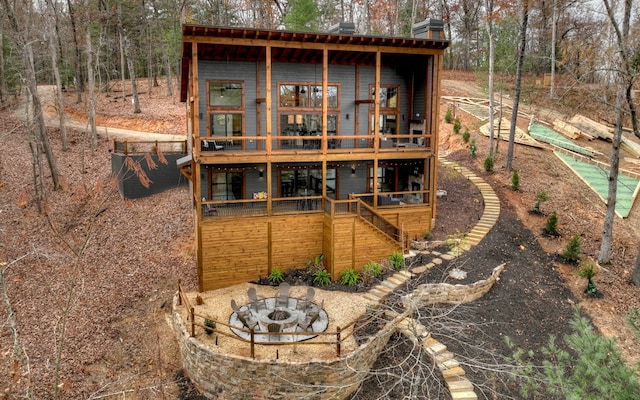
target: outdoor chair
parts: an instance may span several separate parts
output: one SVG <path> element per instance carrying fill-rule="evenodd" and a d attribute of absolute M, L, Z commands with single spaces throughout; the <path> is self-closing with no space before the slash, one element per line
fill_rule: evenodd
<path fill-rule="evenodd" d="M 307 313 L 306 314 L 305 319 L 302 321 L 298 322 L 298 325 L 302 330 L 307 331 L 310 327 L 312 332 L 313 332 L 313 324 L 319 317 L 320 313 L 320 309 L 318 308 L 316 309 L 312 309 Z"/>
<path fill-rule="evenodd" d="M 284 282 L 280 284 L 278 289 L 278 293 L 276 297 L 276 307 L 283 307 L 288 308 L 289 298 L 290 286 L 288 283 Z"/>
<path fill-rule="evenodd" d="M 217 144 L 216 141 L 212 140 L 203 140 L 202 143 L 202 150 L 205 151 L 216 151 L 223 150 L 224 146 Z"/>
<path fill-rule="evenodd" d="M 252 306 L 257 313 L 261 308 L 267 310 L 266 301 L 264 298 L 258 298 L 255 288 L 252 287 L 248 289 L 247 294 Z"/>
<path fill-rule="evenodd" d="M 279 334 L 281 331 L 281 325 L 277 323 L 269 323 L 267 326 L 267 328 L 268 332 L 273 333 L 277 333 L 277 335 L 271 334 L 269 336 L 269 341 L 271 341 L 273 336 L 276 336 L 279 340 L 280 336 Z"/>
<path fill-rule="evenodd" d="M 249 330 L 253 330 L 258 325 L 258 321 L 252 316 L 249 309 L 242 309 L 242 307 L 238 307 L 234 299 L 231 299 L 231 306 L 236 314 L 239 321 L 243 323 L 243 326 L 246 326 Z"/>
<path fill-rule="evenodd" d="M 298 299 L 297 301 L 296 308 L 299 310 L 306 311 L 311 305 L 313 301 L 315 295 L 315 291 L 312 287 L 308 287 L 306 295 L 304 299 Z"/>

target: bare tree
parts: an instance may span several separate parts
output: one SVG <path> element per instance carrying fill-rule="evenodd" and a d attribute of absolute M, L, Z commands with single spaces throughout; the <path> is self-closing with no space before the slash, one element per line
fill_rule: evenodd
<path fill-rule="evenodd" d="M 617 80 L 618 84 L 616 100 L 616 122 L 611 153 L 609 176 L 609 184 L 607 204 L 607 211 L 605 217 L 600 251 L 598 257 L 598 262 L 605 263 L 610 261 L 613 230 L 613 223 L 615 216 L 615 210 L 620 152 L 620 145 L 622 134 L 622 128 L 625 114 L 630 114 L 634 125 L 634 132 L 637 132 L 637 118 L 635 113 L 631 94 L 632 88 L 637 76 L 633 71 L 632 60 L 633 51 L 630 50 L 629 33 L 630 28 L 631 12 L 633 5 L 633 0 L 625 0 L 621 26 L 617 19 L 617 11 L 613 3 L 608 0 L 602 0 L 614 33 L 614 37 L 617 48 L 618 63 Z M 625 108 L 625 100 L 628 101 Z"/>
<path fill-rule="evenodd" d="M 56 84 L 56 97 L 58 110 L 59 122 L 61 132 L 62 150 L 65 151 L 69 148 L 65 118 L 64 102 L 62 94 L 62 83 L 60 75 L 60 71 L 58 65 L 58 50 L 56 44 L 59 40 L 56 28 L 55 30 L 57 10 L 51 0 L 47 1 L 49 9 L 50 17 L 46 19 L 46 24 L 49 43 L 49 48 L 52 64 L 52 68 Z"/>
<path fill-rule="evenodd" d="M 518 51 L 517 65 L 512 114 L 511 119 L 511 123 L 509 135 L 509 141 L 505 167 L 508 171 L 512 171 L 512 165 L 515 139 L 515 135 L 521 91 L 522 73 L 526 44 L 527 25 L 529 17 L 529 0 L 522 0 L 521 5 L 520 45 Z"/>
<path fill-rule="evenodd" d="M 53 183 L 53 189 L 57 190 L 61 188 L 60 177 L 55 157 L 48 138 L 39 94 L 37 84 L 36 72 L 33 54 L 33 43 L 41 39 L 32 39 L 29 37 L 30 31 L 27 29 L 22 31 L 21 27 L 29 27 L 29 23 L 23 22 L 19 23 L 14 9 L 15 3 L 10 5 L 8 0 L 2 0 L 2 5 L 5 10 L 6 15 L 15 34 L 18 45 L 22 50 L 22 61 L 28 93 L 28 98 L 33 109 L 31 120 L 33 126 L 37 148 L 41 146 L 48 163 Z M 34 153 L 39 155 L 39 150 Z"/>

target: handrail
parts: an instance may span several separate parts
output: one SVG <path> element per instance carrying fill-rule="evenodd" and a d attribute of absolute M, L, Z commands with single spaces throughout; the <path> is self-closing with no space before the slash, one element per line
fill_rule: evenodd
<path fill-rule="evenodd" d="M 377 212 L 377 210 L 370 206 L 360 198 L 354 197 L 357 201 L 356 213 L 360 218 L 369 223 L 390 239 L 397 243 L 402 248 L 404 252 L 408 251 L 408 235 L 402 231 L 402 229 L 398 227 L 382 215 Z M 366 209 L 369 213 L 368 215 L 362 212 L 362 208 Z"/>

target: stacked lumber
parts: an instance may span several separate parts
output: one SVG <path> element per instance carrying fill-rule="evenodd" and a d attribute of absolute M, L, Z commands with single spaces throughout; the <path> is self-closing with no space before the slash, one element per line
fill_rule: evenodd
<path fill-rule="evenodd" d="M 559 133 L 573 140 L 576 140 L 581 137 L 592 141 L 595 137 L 566 122 L 556 118 L 553 122 L 553 128 Z"/>
<path fill-rule="evenodd" d="M 502 119 L 494 121 L 494 137 L 507 141 L 509 140 L 511 122 L 503 117 Z M 521 129 L 516 126 L 514 141 L 516 143 L 544 149 L 546 146 L 533 138 Z M 484 136 L 490 136 L 490 131 L 489 122 L 478 129 Z"/>
<path fill-rule="evenodd" d="M 575 114 L 569 122 L 579 128 L 583 131 L 592 136 L 597 137 L 604 140 L 612 141 L 613 135 L 609 132 L 609 128 L 605 125 L 597 122 L 585 116 L 579 114 Z"/>

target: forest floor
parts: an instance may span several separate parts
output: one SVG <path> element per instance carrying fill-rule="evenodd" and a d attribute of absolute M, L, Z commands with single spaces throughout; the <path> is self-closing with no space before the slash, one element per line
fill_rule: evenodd
<path fill-rule="evenodd" d="M 28 142 L 30 129 L 13 116 L 14 107 L 0 111 L 0 214 L 0 265 L 13 318 L 4 306 L 0 312 L 4 324 L 0 337 L 3 353 L 0 357 L 0 384 L 12 396 L 30 391 L 38 398 L 49 398 L 57 390 L 67 399 L 94 399 L 133 393 L 140 398 L 187 398 L 176 343 L 167 321 L 178 278 L 192 291 L 197 287 L 193 243 L 193 224 L 188 189 L 174 189 L 149 198 L 132 201 L 121 200 L 110 176 L 111 135 L 101 137 L 97 148 L 90 149 L 83 129 L 86 104 L 75 102 L 75 94 L 66 93 L 67 109 L 79 122 L 78 128 L 69 130 L 71 149 L 61 152 L 60 129 L 48 129 L 63 179 L 63 190 L 48 193 L 44 212 L 39 214 L 33 201 L 31 157 Z M 489 140 L 476 132 L 482 123 L 470 115 L 458 113 L 464 129 L 468 128 L 477 145 L 477 155 L 472 158 L 467 144 L 452 132 L 452 125 L 441 122 L 440 153 L 478 174 L 493 187 L 501 201 L 501 218 L 483 242 L 457 259 L 416 279 L 414 283 L 446 280 L 447 270 L 455 266 L 467 270 L 469 283 L 482 278 L 499 263 L 507 262 L 502 278 L 487 296 L 464 309 L 464 317 L 482 326 L 482 330 L 470 330 L 463 339 L 441 340 L 462 358 L 475 359 L 470 342 L 497 354 L 510 355 L 502 338 L 509 335 L 520 348 L 535 349 L 545 343 L 551 333 L 561 337 L 569 329 L 566 323 L 579 303 L 603 335 L 615 337 L 630 364 L 640 359 L 639 345 L 623 320 L 631 307 L 640 307 L 640 291 L 630 280 L 640 236 L 640 211 L 635 207 L 628 218 L 615 220 L 612 262 L 600 269 L 596 279 L 600 295 L 594 298 L 583 294 L 586 283 L 575 275 L 576 266 L 562 262 L 560 255 L 573 235 L 580 235 L 584 257 L 596 258 L 599 248 L 605 208 L 603 201 L 549 151 L 516 145 L 514 164 L 520 175 L 520 190 L 511 190 L 511 174 L 503 168 L 506 143 L 500 144 L 493 173 L 483 170 Z M 125 102 L 117 91 L 98 97 L 98 123 L 109 127 L 180 136 L 185 131 L 184 104 L 166 93 L 166 83 L 149 91 L 142 83 L 141 114 L 133 114 L 129 96 Z M 482 213 L 476 188 L 447 168 L 440 168 L 438 188 L 448 192 L 440 201 L 432 240 L 442 240 L 470 229 Z M 543 106 L 567 113 L 567 103 L 588 111 L 592 103 L 583 103 L 586 97 L 567 91 L 558 102 L 548 101 L 542 89 L 528 91 L 526 109 L 532 115 Z M 484 97 L 475 74 L 444 72 L 442 95 Z M 558 214 L 560 235 L 551 237 L 542 232 L 547 218 L 554 211 Z M 551 198 L 542 205 L 543 216 L 531 213 L 536 192 L 544 189 Z M 607 155 L 610 143 L 595 140 L 588 144 Z M 484 379 L 469 363 L 470 378 Z M 375 393 L 361 392 L 355 398 L 376 398 Z M 487 397 L 497 387 L 482 387 Z M 441 103 L 441 116 L 450 105 Z M 47 172 L 43 174 L 47 186 L 51 185 Z M 49 117 L 56 110 L 47 106 Z M 28 364 L 30 373 L 21 373 Z"/>

